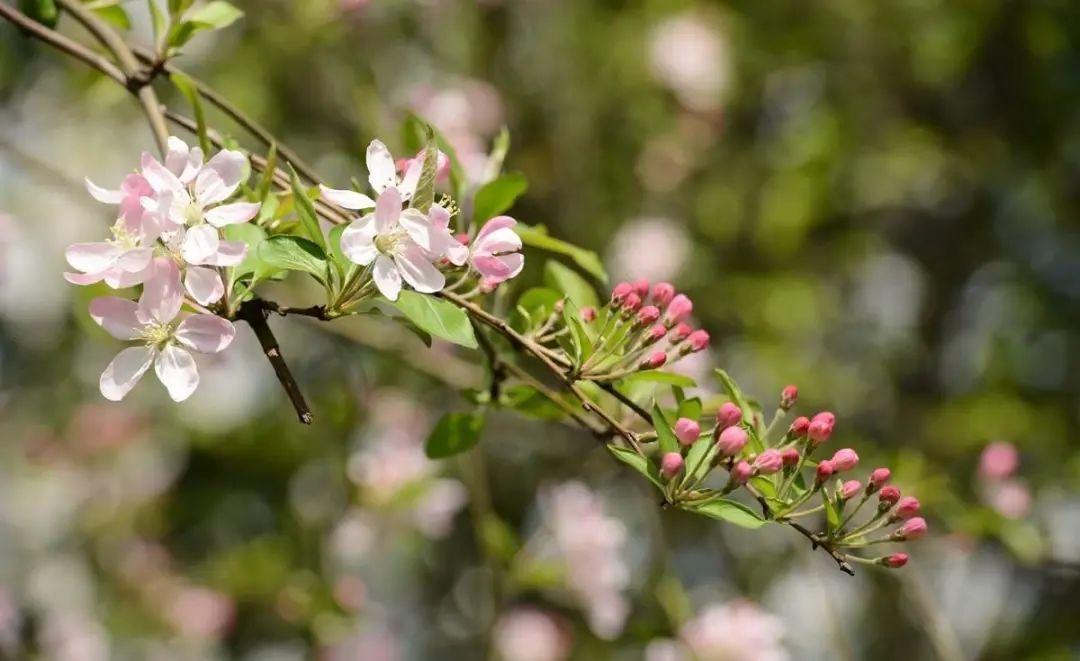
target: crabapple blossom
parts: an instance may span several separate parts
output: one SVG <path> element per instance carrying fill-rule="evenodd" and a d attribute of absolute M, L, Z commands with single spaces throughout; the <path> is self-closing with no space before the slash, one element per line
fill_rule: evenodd
<path fill-rule="evenodd" d="M 369 184 L 376 195 L 381 195 L 389 189 L 397 189 L 400 201 L 408 202 L 414 194 L 422 172 L 423 159 L 419 158 L 411 159 L 403 175 L 400 179 L 394 158 L 385 144 L 378 140 L 373 140 L 369 145 L 366 152 L 366 164 L 369 174 L 368 178 Z M 347 209 L 360 210 L 375 208 L 377 201 L 368 196 L 354 191 L 334 189 L 321 185 L 320 190 L 323 198 L 332 203 Z"/>
<path fill-rule="evenodd" d="M 859 457 L 851 448 L 846 448 L 837 451 L 833 456 L 831 461 L 837 473 L 838 472 L 844 472 L 853 469 L 858 463 Z"/>
<path fill-rule="evenodd" d="M 590 306 L 587 306 L 580 309 L 581 319 L 587 323 L 594 321 L 597 317 L 596 309 Z"/>
<path fill-rule="evenodd" d="M 656 369 L 663 366 L 667 359 L 666 353 L 663 351 L 656 351 L 648 356 L 647 358 L 642 361 L 642 368 L 652 369 Z"/>
<path fill-rule="evenodd" d="M 752 477 L 754 470 L 751 464 L 746 461 L 740 461 L 731 469 L 731 479 L 734 484 L 745 484 Z"/>
<path fill-rule="evenodd" d="M 891 471 L 887 468 L 882 467 L 872 471 L 868 479 L 867 486 L 868 492 L 872 492 L 886 484 L 891 475 Z"/>
<path fill-rule="evenodd" d="M 699 423 L 688 418 L 679 418 L 674 425 L 674 432 L 677 438 L 682 445 L 687 446 L 692 445 L 699 438 L 701 431 Z"/>
<path fill-rule="evenodd" d="M 717 441 L 717 445 L 722 456 L 733 456 L 742 451 L 748 441 L 748 436 L 745 430 L 737 426 L 731 426 L 723 430 L 719 435 Z"/>
<path fill-rule="evenodd" d="M 667 306 L 675 295 L 676 291 L 672 284 L 665 282 L 659 282 L 652 286 L 652 299 L 655 305 L 662 307 Z"/>
<path fill-rule="evenodd" d="M 197 368 L 189 350 L 201 353 L 217 353 L 228 347 L 236 332 L 230 321 L 213 315 L 195 314 L 185 316 L 177 323 L 183 301 L 183 296 L 177 266 L 167 258 L 157 258 L 138 303 L 116 297 L 97 298 L 90 302 L 90 316 L 116 339 L 142 341 L 142 346 L 129 347 L 120 352 L 101 375 L 100 390 L 106 398 L 115 401 L 121 400 L 134 386 L 152 364 L 159 379 L 173 400 L 178 402 L 187 399 L 196 389 L 199 379 Z"/>
<path fill-rule="evenodd" d="M 710 340 L 709 334 L 705 331 L 700 329 L 691 333 L 687 339 L 687 349 L 691 352 L 699 352 L 707 348 Z"/>
<path fill-rule="evenodd" d="M 788 655 L 782 645 L 784 626 L 780 619 L 748 601 L 737 600 L 724 604 L 714 604 L 706 607 L 680 628 L 679 635 L 695 659 L 735 661 L 786 661 Z"/>
<path fill-rule="evenodd" d="M 782 451 L 782 457 L 784 466 L 793 466 L 797 464 L 801 455 L 796 448 L 788 448 Z"/>
<path fill-rule="evenodd" d="M 897 552 L 883 557 L 879 560 L 879 564 L 891 568 L 900 568 L 906 565 L 909 559 L 909 555 L 906 553 Z"/>
<path fill-rule="evenodd" d="M 651 305 L 641 307 L 637 314 L 636 321 L 643 325 L 651 325 L 659 319 L 660 313 L 659 309 L 655 306 Z"/>
<path fill-rule="evenodd" d="M 806 436 L 808 432 L 810 424 L 810 419 L 804 416 L 798 416 L 792 423 L 789 428 L 789 431 L 791 435 L 797 438 L 801 438 Z"/>
<path fill-rule="evenodd" d="M 757 456 L 753 462 L 753 466 L 757 473 L 766 475 L 778 472 L 783 466 L 783 458 L 779 450 L 771 448 L 764 451 Z"/>
<path fill-rule="evenodd" d="M 1003 479 L 1011 476 L 1017 469 L 1019 465 L 1019 454 L 1013 444 L 1002 441 L 998 441 L 989 444 L 985 447 L 980 456 L 979 473 L 984 477 L 990 479 Z"/>
<path fill-rule="evenodd" d="M 684 464 L 684 460 L 681 454 L 677 452 L 670 452 L 663 455 L 661 462 L 660 472 L 663 477 L 670 480 L 676 476 L 682 471 Z"/>
<path fill-rule="evenodd" d="M 520 237 L 512 229 L 517 222 L 509 216 L 498 216 L 487 221 L 483 226 L 471 244 L 469 252 L 469 261 L 473 268 L 488 282 L 498 284 L 515 277 L 520 273 L 524 265 L 524 257 L 521 253 L 522 243 Z"/>
<path fill-rule="evenodd" d="M 650 282 L 645 278 L 639 278 L 631 283 L 634 291 L 639 297 L 643 299 L 648 296 L 650 289 Z"/>
<path fill-rule="evenodd" d="M 115 289 L 128 287 L 142 282 L 153 257 L 153 247 L 144 244 L 146 239 L 140 221 L 131 222 L 127 217 L 119 217 L 111 229 L 114 238 L 101 242 L 75 243 L 66 249 L 65 256 L 69 264 L 78 273 L 64 273 L 65 280 L 75 285 L 87 285 L 102 281 Z"/>
<path fill-rule="evenodd" d="M 621 304 L 629 294 L 633 293 L 633 286 L 627 282 L 619 282 L 613 289 L 611 295 L 611 302 L 614 304 Z"/>
<path fill-rule="evenodd" d="M 890 538 L 900 541 L 915 540 L 925 535 L 928 529 L 926 521 L 921 517 L 915 517 L 907 520 Z"/>
<path fill-rule="evenodd" d="M 627 312 L 635 312 L 642 304 L 641 298 L 636 292 L 631 291 L 624 298 L 622 302 L 623 309 Z"/>
<path fill-rule="evenodd" d="M 878 496 L 880 503 L 887 508 L 897 503 L 901 497 L 901 492 L 896 486 L 885 486 L 881 488 Z"/>
<path fill-rule="evenodd" d="M 671 331 L 671 339 L 675 342 L 681 342 L 690 336 L 694 330 L 687 323 L 678 323 Z"/>
<path fill-rule="evenodd" d="M 862 483 L 857 480 L 850 480 L 843 483 L 840 490 L 840 497 L 844 500 L 848 500 L 855 496 L 862 488 Z"/>
<path fill-rule="evenodd" d="M 691 300 L 683 294 L 677 294 L 668 305 L 664 317 L 666 325 L 670 327 L 682 321 L 691 314 L 693 307 Z"/>
<path fill-rule="evenodd" d="M 742 412 L 741 408 L 732 402 L 725 402 L 719 409 L 717 413 L 717 423 L 722 428 L 731 427 L 738 424 L 742 418 Z"/>
<path fill-rule="evenodd" d="M 793 407 L 797 401 L 798 397 L 798 388 L 794 385 L 788 385 L 783 388 L 781 395 L 780 406 L 781 410 L 788 411 Z"/>
<path fill-rule="evenodd" d="M 823 460 L 818 465 L 816 469 L 816 480 L 817 484 L 821 484 L 828 478 L 836 472 L 836 470 L 832 462 L 828 460 Z"/>
<path fill-rule="evenodd" d="M 913 497 L 908 496 L 900 499 L 897 504 L 895 513 L 893 518 L 906 520 L 916 516 L 921 509 L 921 505 L 918 499 Z"/>

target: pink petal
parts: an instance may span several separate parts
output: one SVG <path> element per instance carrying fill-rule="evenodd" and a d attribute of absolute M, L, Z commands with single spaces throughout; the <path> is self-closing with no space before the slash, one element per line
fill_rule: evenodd
<path fill-rule="evenodd" d="M 235 337 L 235 327 L 231 322 L 218 316 L 205 314 L 194 314 L 184 319 L 176 330 L 175 337 L 180 343 L 193 350 L 202 353 L 217 353 L 227 348 Z"/>
<path fill-rule="evenodd" d="M 447 209 L 438 204 L 433 204 L 430 209 L 428 216 L 433 226 L 448 229 L 451 216 Z"/>
<path fill-rule="evenodd" d="M 363 266 L 369 265 L 378 253 L 374 243 L 375 231 L 375 225 L 374 216 L 370 214 L 363 218 L 352 222 L 342 233 L 340 240 L 341 251 L 350 261 Z"/>
<path fill-rule="evenodd" d="M 121 289 L 140 284 L 151 274 L 153 268 L 152 263 L 144 269 L 136 272 L 130 272 L 124 271 L 118 268 L 110 269 L 104 273 L 104 279 L 107 285 L 114 289 Z"/>
<path fill-rule="evenodd" d="M 401 212 L 401 206 L 402 202 L 400 194 L 396 188 L 391 187 L 385 189 L 379 196 L 376 202 L 376 208 L 374 213 L 376 230 L 379 234 L 387 232 L 393 224 L 397 222 Z"/>
<path fill-rule="evenodd" d="M 220 241 L 217 253 L 211 261 L 212 265 L 226 267 L 235 266 L 241 263 L 245 258 L 247 251 L 247 246 L 244 242 L 238 241 Z"/>
<path fill-rule="evenodd" d="M 83 286 L 93 284 L 99 282 L 104 279 L 109 271 L 102 271 L 97 273 L 74 273 L 66 272 L 62 275 L 66 281 L 72 284 Z"/>
<path fill-rule="evenodd" d="M 380 193 L 389 188 L 396 186 L 397 182 L 396 168 L 392 155 L 382 141 L 374 140 L 369 144 L 366 154 L 366 163 L 369 173 L 369 182 L 376 193 Z M 400 200 L 398 206 L 400 207 Z"/>
<path fill-rule="evenodd" d="M 108 190 L 96 185 L 89 179 L 85 177 L 84 182 L 88 192 L 97 201 L 108 204 L 119 204 L 123 198 L 123 192 L 119 190 Z"/>
<path fill-rule="evenodd" d="M 120 254 L 116 261 L 116 266 L 121 270 L 128 273 L 135 273 L 145 270 L 150 263 L 153 257 L 153 248 L 135 248 L 127 250 Z"/>
<path fill-rule="evenodd" d="M 477 240 L 497 230 L 505 228 L 513 228 L 516 224 L 516 220 L 506 215 L 495 217 L 487 221 L 483 226 L 477 236 Z"/>
<path fill-rule="evenodd" d="M 402 277 L 417 291 L 425 293 L 432 293 L 442 290 L 445 285 L 445 277 L 426 257 L 423 251 L 418 247 L 412 246 L 394 256 L 394 261 Z"/>
<path fill-rule="evenodd" d="M 216 227 L 222 227 L 228 225 L 241 223 L 249 221 L 257 215 L 261 206 L 259 203 L 238 202 L 230 204 L 223 205 L 207 210 L 204 215 L 206 221 L 210 224 Z"/>
<path fill-rule="evenodd" d="M 136 302 L 122 298 L 110 296 L 95 298 L 89 303 L 89 314 L 94 321 L 115 338 L 121 340 L 132 340 L 138 338 L 145 325 L 138 315 L 138 306 Z"/>
<path fill-rule="evenodd" d="M 372 275 L 375 283 L 379 291 L 390 301 L 396 301 L 399 295 L 401 288 L 401 276 L 392 260 L 384 255 L 379 254 L 375 260 Z"/>
<path fill-rule="evenodd" d="M 416 244 L 430 252 L 441 254 L 446 249 L 446 244 L 439 240 L 446 232 L 440 233 L 432 232 L 432 224 L 426 215 L 414 208 L 402 210 L 398 219 L 399 224 Z"/>
<path fill-rule="evenodd" d="M 354 210 L 361 210 L 375 207 L 375 201 L 368 196 L 351 190 L 337 189 L 333 189 L 320 184 L 320 189 L 322 198 L 331 203 L 343 208 Z"/>
<path fill-rule="evenodd" d="M 177 316 L 183 301 L 183 290 L 181 286 L 179 269 L 171 259 L 164 257 L 159 257 L 154 260 L 151 273 L 145 282 L 143 292 L 138 304 L 141 316 L 145 319 L 152 320 L 163 324 L 171 322 Z"/>
<path fill-rule="evenodd" d="M 423 161 L 420 157 L 411 160 L 407 169 L 401 181 L 397 186 L 401 195 L 403 200 L 410 200 L 414 194 L 423 168 Z"/>
<path fill-rule="evenodd" d="M 87 273 L 96 273 L 112 267 L 120 253 L 119 249 L 111 244 L 102 242 L 80 243 L 73 244 L 66 249 L 65 256 L 68 262 L 74 269 Z"/>
<path fill-rule="evenodd" d="M 197 388 L 199 381 L 199 377 L 195 361 L 189 352 L 179 347 L 169 344 L 158 355 L 154 361 L 155 371 L 160 381 L 166 388 L 170 396 L 174 401 L 179 402 L 186 400 Z"/>
<path fill-rule="evenodd" d="M 200 266 L 188 266 L 184 280 L 185 288 L 192 298 L 201 305 L 205 306 L 220 300 L 226 290 L 219 274 L 215 269 Z"/>
<path fill-rule="evenodd" d="M 118 353 L 102 374 L 99 381 L 99 387 L 103 396 L 110 401 L 120 401 L 134 386 L 148 369 L 155 356 L 156 351 L 152 347 L 146 346 L 128 347 Z"/>
<path fill-rule="evenodd" d="M 204 224 L 187 230 L 185 234 L 181 249 L 181 253 L 185 261 L 191 264 L 199 265 L 204 264 L 215 257 L 219 249 L 220 241 L 218 231 L 212 226 Z"/>
<path fill-rule="evenodd" d="M 156 193 L 168 191 L 178 193 L 183 190 L 184 186 L 177 177 L 149 153 L 144 151 L 141 162 L 141 171 L 143 176 Z M 184 197 L 188 196 L 185 190 Z"/>
<path fill-rule="evenodd" d="M 247 168 L 247 159 L 242 152 L 231 150 L 221 150 L 210 159 L 199 173 L 195 181 L 195 188 L 196 198 L 199 204 L 204 207 L 223 201 L 233 194 L 244 178 Z"/>

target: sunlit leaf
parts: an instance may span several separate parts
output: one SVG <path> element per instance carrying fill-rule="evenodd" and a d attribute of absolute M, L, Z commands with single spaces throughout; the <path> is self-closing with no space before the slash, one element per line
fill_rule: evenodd
<path fill-rule="evenodd" d="M 446 458 L 468 450 L 478 442 L 484 425 L 484 420 L 482 416 L 476 413 L 468 412 L 452 412 L 444 415 L 439 421 L 428 437 L 425 444 L 425 452 L 428 457 L 434 459 Z"/>
<path fill-rule="evenodd" d="M 417 326 L 432 335 L 469 348 L 474 348 L 478 346 L 472 325 L 466 313 L 460 308 L 445 300 L 429 294 L 424 294 L 409 290 L 403 290 L 393 305 Z"/>

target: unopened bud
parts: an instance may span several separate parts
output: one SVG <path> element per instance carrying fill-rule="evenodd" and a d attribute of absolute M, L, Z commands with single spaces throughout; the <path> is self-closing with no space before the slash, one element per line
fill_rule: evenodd
<path fill-rule="evenodd" d="M 667 332 L 667 330 L 664 326 L 657 324 L 650 328 L 647 335 L 647 340 L 649 343 L 653 343 L 663 339 Z"/>
<path fill-rule="evenodd" d="M 754 460 L 753 466 L 757 473 L 764 475 L 772 474 L 777 472 L 783 467 L 783 459 L 781 454 L 778 450 L 769 448 L 760 453 Z"/>
<path fill-rule="evenodd" d="M 915 540 L 924 536 L 928 529 L 926 521 L 921 517 L 915 517 L 907 520 L 904 523 L 890 538 L 897 541 Z"/>
<path fill-rule="evenodd" d="M 799 438 L 805 437 L 807 435 L 810 424 L 810 419 L 804 416 L 800 416 L 795 419 L 790 426 L 789 431 L 794 437 Z"/>
<path fill-rule="evenodd" d="M 657 369 L 665 364 L 667 357 L 665 351 L 656 351 L 643 360 L 640 364 L 641 369 Z"/>
<path fill-rule="evenodd" d="M 591 307 L 585 307 L 581 308 L 580 312 L 582 320 L 589 323 L 595 320 L 597 316 L 597 312 L 595 308 Z"/>
<path fill-rule="evenodd" d="M 822 412 L 814 416 L 808 427 L 807 434 L 813 446 L 815 447 L 828 440 L 832 433 L 835 425 L 835 416 L 829 412 Z"/>
<path fill-rule="evenodd" d="M 687 341 L 691 352 L 700 352 L 708 347 L 710 339 L 709 334 L 704 330 L 696 330 L 690 334 Z"/>
<path fill-rule="evenodd" d="M 882 487 L 878 495 L 880 505 L 883 509 L 887 509 L 898 502 L 901 497 L 901 491 L 896 487 L 891 485 Z"/>
<path fill-rule="evenodd" d="M 745 446 L 748 441 L 748 437 L 747 432 L 740 427 L 736 426 L 730 426 L 723 430 L 719 435 L 717 442 L 720 454 L 725 457 L 737 455 Z"/>
<path fill-rule="evenodd" d="M 660 310 L 656 307 L 652 305 L 646 305 L 648 306 L 641 307 L 637 314 L 637 322 L 644 326 L 652 324 L 658 320 L 660 316 Z"/>
<path fill-rule="evenodd" d="M 867 489 L 869 493 L 872 493 L 886 484 L 891 476 L 891 471 L 887 468 L 877 468 L 870 473 L 867 484 Z"/>
<path fill-rule="evenodd" d="M 652 299 L 655 304 L 660 307 L 664 307 L 671 301 L 675 294 L 675 290 L 674 286 L 666 282 L 659 282 L 654 285 L 652 289 Z"/>
<path fill-rule="evenodd" d="M 739 461 L 731 470 L 731 478 L 734 483 L 740 485 L 744 484 L 752 477 L 754 469 L 747 461 Z"/>
<path fill-rule="evenodd" d="M 798 463 L 800 456 L 799 451 L 795 448 L 789 448 L 782 451 L 783 462 L 784 466 L 792 466 Z"/>
<path fill-rule="evenodd" d="M 627 282 L 620 282 L 613 288 L 611 296 L 611 302 L 617 306 L 621 304 L 629 294 L 633 292 L 633 286 Z"/>
<path fill-rule="evenodd" d="M 686 418 L 679 418 L 674 425 L 674 431 L 675 435 L 681 444 L 685 446 L 691 445 L 698 440 L 701 432 L 700 426 L 697 421 Z"/>
<path fill-rule="evenodd" d="M 636 311 L 641 305 L 641 298 L 635 293 L 631 292 L 623 299 L 622 306 L 625 311 L 632 312 Z"/>
<path fill-rule="evenodd" d="M 644 278 L 639 278 L 631 283 L 634 291 L 639 297 L 643 299 L 649 295 L 650 285 L 648 280 Z"/>
<path fill-rule="evenodd" d="M 788 411 L 793 407 L 797 401 L 798 397 L 798 388 L 794 385 L 788 385 L 783 388 L 781 395 L 780 406 L 781 410 Z"/>
<path fill-rule="evenodd" d="M 897 552 L 877 559 L 877 563 L 883 566 L 891 568 L 900 568 L 906 565 L 909 559 L 909 555 L 905 553 L 901 553 Z"/>
<path fill-rule="evenodd" d="M 670 452 L 663 455 L 661 462 L 661 474 L 664 478 L 669 480 L 675 477 L 682 471 L 684 464 L 684 460 L 681 454 L 677 452 Z"/>
<path fill-rule="evenodd" d="M 671 340 L 674 344 L 680 342 L 686 339 L 693 331 L 692 327 L 685 323 L 678 323 L 671 332 Z"/>
<path fill-rule="evenodd" d="M 821 484 L 835 473 L 835 469 L 830 460 L 823 460 L 818 465 L 816 469 L 816 482 L 819 486 Z"/>
<path fill-rule="evenodd" d="M 725 402 L 719 409 L 717 413 L 717 423 L 722 430 L 738 424 L 742 418 L 742 411 L 737 405 L 732 402 Z"/>
<path fill-rule="evenodd" d="M 899 499 L 893 516 L 893 520 L 907 520 L 911 519 L 917 515 L 921 509 L 921 505 L 918 499 L 914 497 L 909 496 Z"/>
<path fill-rule="evenodd" d="M 840 490 L 840 497 L 844 500 L 848 500 L 857 495 L 862 488 L 862 483 L 857 480 L 850 480 L 843 483 Z"/>
<path fill-rule="evenodd" d="M 837 451 L 833 456 L 831 460 L 834 467 L 837 472 L 844 472 L 853 469 L 858 463 L 859 459 L 855 451 L 849 448 L 845 448 Z"/>
<path fill-rule="evenodd" d="M 682 294 L 677 294 L 669 303 L 664 316 L 666 325 L 670 327 L 682 321 L 691 314 L 693 307 L 691 300 L 686 296 Z"/>

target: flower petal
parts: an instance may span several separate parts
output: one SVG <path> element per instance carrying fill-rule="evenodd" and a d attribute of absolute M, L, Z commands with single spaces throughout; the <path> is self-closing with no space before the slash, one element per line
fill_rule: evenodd
<path fill-rule="evenodd" d="M 401 206 L 402 202 L 400 194 L 396 188 L 391 187 L 384 190 L 378 197 L 374 214 L 376 231 L 377 233 L 381 234 L 386 232 L 397 222 L 401 212 Z"/>
<path fill-rule="evenodd" d="M 185 261 L 191 264 L 199 265 L 204 264 L 215 257 L 219 249 L 220 241 L 218 230 L 208 224 L 202 224 L 187 230 L 184 237 L 181 249 L 181 253 Z"/>
<path fill-rule="evenodd" d="M 142 271 L 149 265 L 153 257 L 153 248 L 133 248 L 122 252 L 118 257 L 116 261 L 116 266 L 121 270 L 128 273 L 136 273 Z"/>
<path fill-rule="evenodd" d="M 110 272 L 107 270 L 94 273 L 74 273 L 66 272 L 62 275 L 66 281 L 72 284 L 83 286 L 93 284 L 99 282 Z"/>
<path fill-rule="evenodd" d="M 379 291 L 390 301 L 396 301 L 399 295 L 401 288 L 401 276 L 392 260 L 384 255 L 381 254 L 376 257 L 372 273 L 373 279 Z"/>
<path fill-rule="evenodd" d="M 238 241 L 220 241 L 218 251 L 210 261 L 212 265 L 225 267 L 239 265 L 244 259 L 247 252 L 247 246 L 244 242 Z"/>
<path fill-rule="evenodd" d="M 99 388 L 103 396 L 110 401 L 120 401 L 134 386 L 148 369 L 156 354 L 156 350 L 148 346 L 137 346 L 127 348 L 118 353 L 102 374 L 99 381 Z"/>
<path fill-rule="evenodd" d="M 108 190 L 96 185 L 86 177 L 84 180 L 88 193 L 97 201 L 108 204 L 119 204 L 124 196 L 122 190 Z"/>
<path fill-rule="evenodd" d="M 432 223 L 425 214 L 414 208 L 404 209 L 400 214 L 398 222 L 414 242 L 421 247 L 430 252 L 440 255 L 444 252 L 447 246 L 444 238 L 445 232 L 438 232 L 432 231 Z"/>
<path fill-rule="evenodd" d="M 138 338 L 144 326 L 138 315 L 138 304 L 133 301 L 113 296 L 94 298 L 89 305 L 89 314 L 94 321 L 115 338 L 121 340 L 132 340 Z"/>
<path fill-rule="evenodd" d="M 143 292 L 138 302 L 139 312 L 144 320 L 152 320 L 162 324 L 171 322 L 177 316 L 183 301 L 183 290 L 181 286 L 179 269 L 173 261 L 165 256 L 154 259 L 151 272 L 144 284 Z"/>
<path fill-rule="evenodd" d="M 515 219 L 505 215 L 492 218 L 483 224 L 483 226 L 477 236 L 477 240 L 497 230 L 505 228 L 511 228 L 517 224 Z"/>
<path fill-rule="evenodd" d="M 215 154 L 200 171 L 195 180 L 195 195 L 199 204 L 204 207 L 223 201 L 233 194 L 244 178 L 247 171 L 247 159 L 242 152 L 231 150 L 223 150 Z"/>
<path fill-rule="evenodd" d="M 425 293 L 432 293 L 442 290 L 445 285 L 445 277 L 426 257 L 422 249 L 417 246 L 412 246 L 394 256 L 394 261 L 402 277 L 417 291 Z"/>
<path fill-rule="evenodd" d="M 433 204 L 429 210 L 428 216 L 433 226 L 448 229 L 451 216 L 448 210 L 444 207 L 438 204 Z"/>
<path fill-rule="evenodd" d="M 170 396 L 174 401 L 179 402 L 186 400 L 197 388 L 199 381 L 199 376 L 194 359 L 189 352 L 182 348 L 169 344 L 157 356 L 154 362 L 155 371 L 160 381 L 166 388 Z"/>
<path fill-rule="evenodd" d="M 386 146 L 381 141 L 375 140 L 369 144 L 366 154 L 366 163 L 369 173 L 369 182 L 376 193 L 380 193 L 389 188 L 397 185 L 396 167 L 392 155 Z"/>
<path fill-rule="evenodd" d="M 320 184 L 320 190 L 323 199 L 337 206 L 348 209 L 357 210 L 362 210 L 375 207 L 375 201 L 368 196 L 361 193 L 350 190 L 340 189 L 333 189 Z"/>
<path fill-rule="evenodd" d="M 342 232 L 340 239 L 341 250 L 349 260 L 360 265 L 365 266 L 371 263 L 378 253 L 374 243 L 375 234 L 375 225 L 374 216 L 370 214 L 353 222 Z"/>
<path fill-rule="evenodd" d="M 132 272 L 127 272 L 117 268 L 110 269 L 104 273 L 104 280 L 108 286 L 114 289 L 120 289 L 134 286 L 143 282 L 152 272 L 152 264 L 140 271 Z"/>
<path fill-rule="evenodd" d="M 65 252 L 65 256 L 68 262 L 74 269 L 86 273 L 96 273 L 111 268 L 115 263 L 120 254 L 120 249 L 111 244 L 103 242 L 94 242 L 92 243 L 78 243 L 70 245 Z"/>
<path fill-rule="evenodd" d="M 422 172 L 423 164 L 423 158 L 419 157 L 411 160 L 405 172 L 401 181 L 397 186 L 401 195 L 403 200 L 410 200 L 414 194 Z"/>
<path fill-rule="evenodd" d="M 158 193 L 169 191 L 186 199 L 188 196 L 181 181 L 175 175 L 148 152 L 143 152 L 141 162 L 141 173 L 154 191 Z"/>
<path fill-rule="evenodd" d="M 194 314 L 184 319 L 178 327 L 174 336 L 176 340 L 188 348 L 201 353 L 216 353 L 224 350 L 230 345 L 235 336 L 235 327 L 231 322 L 218 316 L 206 314 Z"/>
<path fill-rule="evenodd" d="M 184 281 L 185 289 L 199 304 L 205 306 L 220 300 L 225 291 L 223 282 L 219 274 L 215 269 L 201 266 L 189 266 L 186 270 Z"/>
<path fill-rule="evenodd" d="M 231 204 L 223 205 L 207 210 L 204 215 L 205 220 L 213 226 L 218 227 L 246 222 L 258 215 L 261 203 L 236 202 Z"/>

